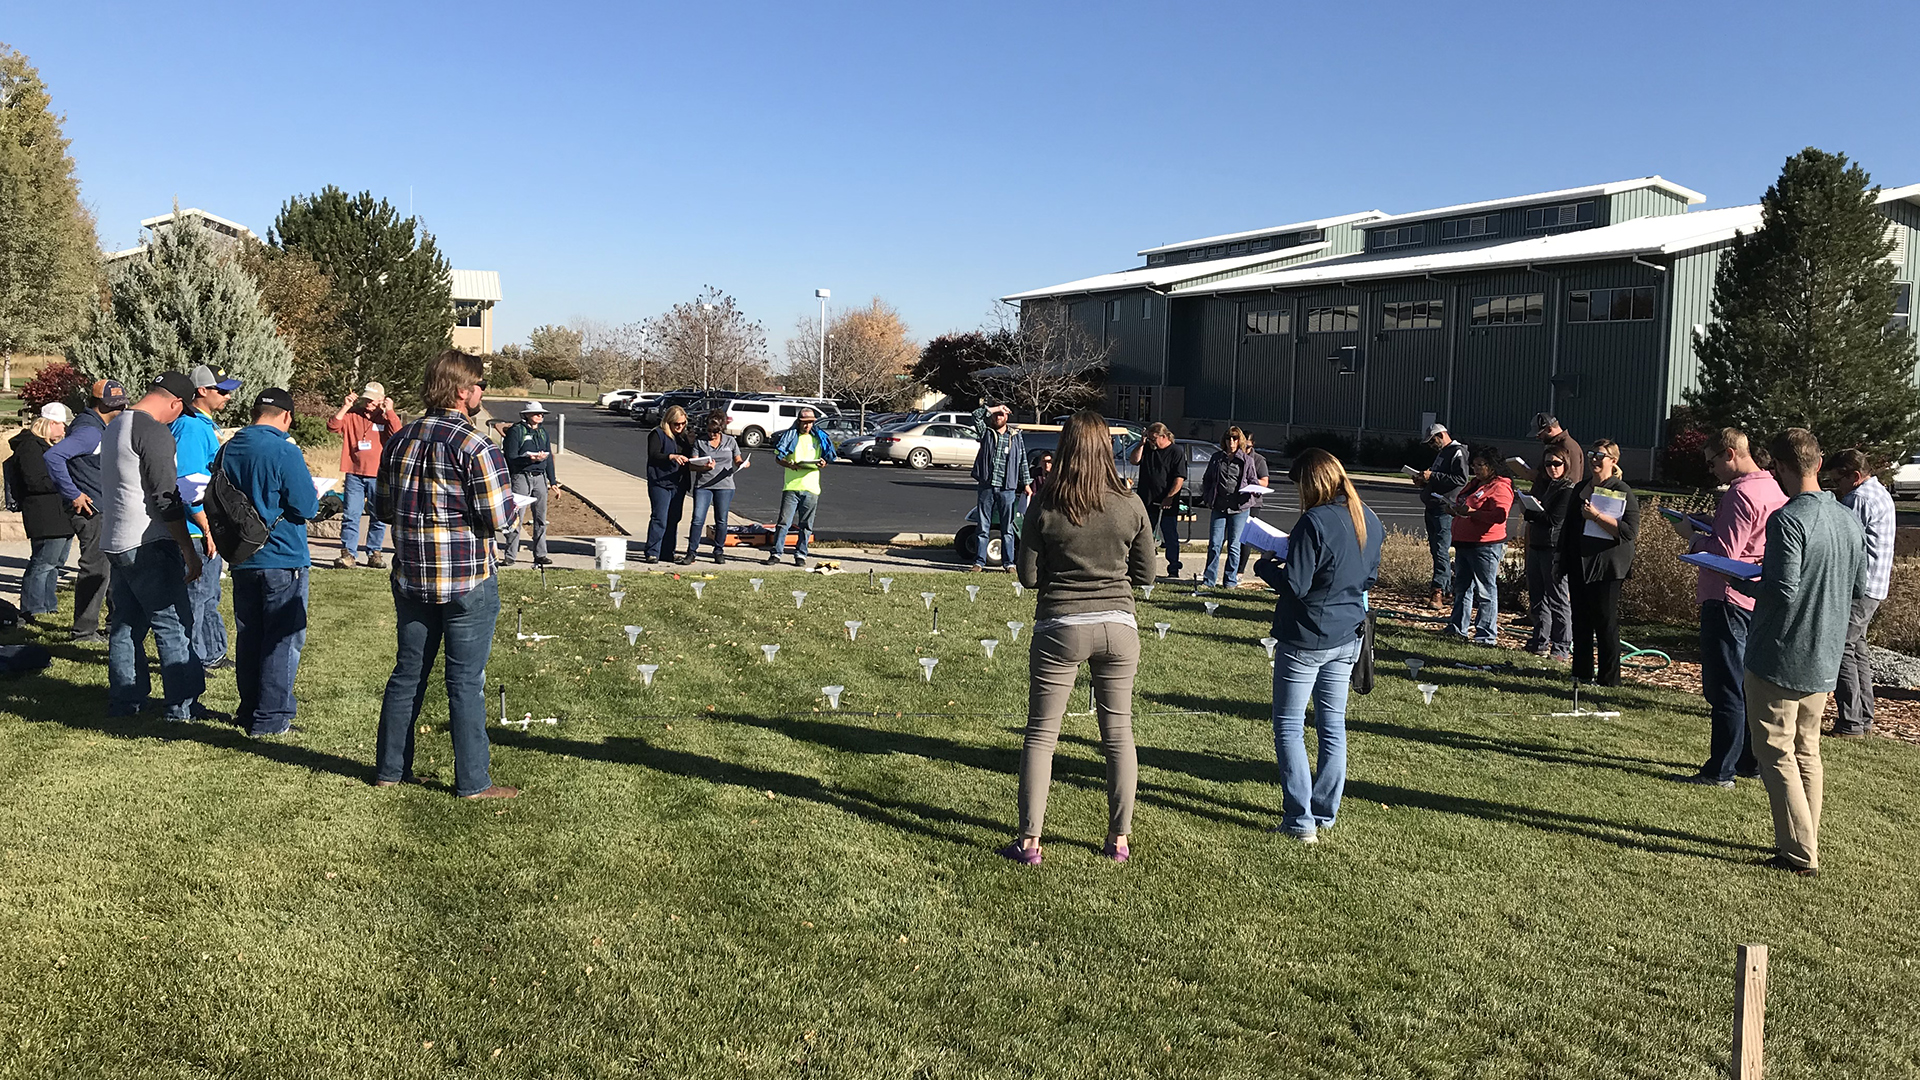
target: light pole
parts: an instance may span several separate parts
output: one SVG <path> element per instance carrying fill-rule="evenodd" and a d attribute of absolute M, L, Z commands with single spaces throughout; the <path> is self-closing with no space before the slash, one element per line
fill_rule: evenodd
<path fill-rule="evenodd" d="M 702 313 L 703 339 L 703 367 L 702 390 L 707 391 L 710 385 L 709 371 L 710 367 L 710 318 L 707 313 L 715 310 L 715 305 L 702 302 L 700 306 Z"/>
<path fill-rule="evenodd" d="M 826 302 L 831 294 L 829 289 L 818 288 L 815 294 L 820 301 L 819 376 L 817 396 L 823 400 L 825 396 L 825 388 L 824 381 L 826 358 L 826 337 L 825 320 Z"/>

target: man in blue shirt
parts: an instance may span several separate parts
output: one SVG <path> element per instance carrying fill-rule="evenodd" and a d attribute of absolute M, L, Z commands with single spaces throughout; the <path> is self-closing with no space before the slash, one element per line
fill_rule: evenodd
<path fill-rule="evenodd" d="M 243 381 L 200 364 L 188 374 L 196 393 L 180 416 L 168 426 L 176 444 L 176 475 L 210 477 L 211 463 L 221 447 L 214 416 L 226 407 Z M 235 664 L 227 658 L 228 644 L 225 626 L 219 610 L 222 562 L 208 534 L 203 502 L 195 499 L 187 507 L 188 531 L 202 551 L 203 574 L 188 586 L 192 622 L 190 633 L 194 657 L 210 672 L 231 669 Z"/>
<path fill-rule="evenodd" d="M 293 689 L 306 634 L 308 582 L 311 563 L 306 524 L 318 511 L 317 490 L 302 453 L 289 437 L 294 400 L 286 389 L 270 388 L 257 395 L 252 410 L 253 423 L 235 434 L 221 453 L 218 466 L 247 497 L 271 532 L 261 549 L 232 566 L 238 662 L 236 674 L 240 700 L 237 721 L 254 737 L 292 733 L 296 709 Z"/>
<path fill-rule="evenodd" d="M 45 459 L 48 471 L 68 504 L 72 524 L 81 546 L 77 578 L 74 583 L 75 608 L 71 640 L 77 643 L 106 643 L 100 627 L 101 606 L 109 587 L 111 565 L 100 548 L 101 518 L 95 503 L 102 497 L 100 447 L 107 425 L 128 406 L 128 395 L 121 382 L 105 379 L 93 383 L 90 408 L 78 415 L 63 439 L 48 449 Z"/>

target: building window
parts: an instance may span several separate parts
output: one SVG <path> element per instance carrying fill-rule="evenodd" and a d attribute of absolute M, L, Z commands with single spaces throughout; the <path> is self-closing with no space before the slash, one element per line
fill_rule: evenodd
<path fill-rule="evenodd" d="M 1381 249 L 1424 243 L 1425 237 L 1425 224 L 1417 224 L 1383 229 L 1373 231 L 1374 248 Z"/>
<path fill-rule="evenodd" d="M 1387 303 L 1381 304 L 1382 330 L 1392 330 L 1439 329 L 1443 327 L 1444 300 L 1425 301 Z"/>
<path fill-rule="evenodd" d="M 1909 283 L 1897 282 L 1894 287 L 1894 297 L 1893 312 L 1886 327 L 1890 331 L 1907 330 L 1911 324 L 1913 285 Z"/>
<path fill-rule="evenodd" d="M 1248 249 L 1248 244 L 1245 242 L 1240 242 L 1232 245 L 1229 249 L 1229 254 L 1236 256 L 1247 254 Z"/>
<path fill-rule="evenodd" d="M 1209 258 L 1217 258 L 1224 257 L 1228 251 L 1226 245 L 1217 245 L 1206 250 Z"/>
<path fill-rule="evenodd" d="M 482 307 L 480 303 L 467 301 L 456 301 L 454 326 L 464 328 L 482 328 Z"/>
<path fill-rule="evenodd" d="M 1306 329 L 1307 333 L 1328 333 L 1356 331 L 1360 329 L 1359 310 L 1358 305 L 1318 307 L 1309 308 Z"/>
<path fill-rule="evenodd" d="M 1532 230 L 1590 224 L 1595 221 L 1595 204 L 1592 200 L 1579 203 L 1532 209 L 1527 211 L 1526 228 Z"/>
<path fill-rule="evenodd" d="M 1111 301 L 1106 302 L 1107 313 L 1109 321 L 1120 322 L 1121 314 L 1121 301 L 1116 299 Z"/>
<path fill-rule="evenodd" d="M 1612 321 L 1642 321 L 1655 319 L 1657 288 L 1652 286 L 1641 287 L 1570 291 L 1567 321 L 1573 323 Z"/>
<path fill-rule="evenodd" d="M 1290 312 L 1286 310 L 1273 310 L 1251 311 L 1246 313 L 1246 335 L 1251 336 L 1261 336 L 1285 334 L 1289 332 Z"/>
<path fill-rule="evenodd" d="M 1148 266 L 1156 266 L 1165 264 L 1168 257 L 1164 254 L 1149 255 Z"/>
<path fill-rule="evenodd" d="M 1316 230 L 1305 230 L 1298 234 L 1297 241 L 1300 243 L 1316 243 L 1324 240 L 1324 230 L 1314 229 Z"/>
<path fill-rule="evenodd" d="M 1143 302 L 1142 311 L 1142 320 L 1145 321 L 1151 320 L 1153 316 L 1153 302 L 1151 296 L 1141 298 Z"/>
<path fill-rule="evenodd" d="M 1272 240 L 1269 238 L 1252 241 L 1251 250 L 1255 252 L 1263 252 L 1269 250 L 1272 245 Z"/>
<path fill-rule="evenodd" d="M 1535 325 L 1543 322 L 1544 293 L 1533 293 L 1503 296 L 1474 297 L 1470 320 L 1471 326 L 1518 325 Z"/>
<path fill-rule="evenodd" d="M 1493 214 L 1444 221 L 1441 226 L 1441 240 L 1459 240 L 1498 234 L 1497 219 Z"/>
<path fill-rule="evenodd" d="M 1190 262 L 1203 260 L 1205 257 L 1204 249 L 1194 249 L 1186 252 L 1186 260 Z"/>

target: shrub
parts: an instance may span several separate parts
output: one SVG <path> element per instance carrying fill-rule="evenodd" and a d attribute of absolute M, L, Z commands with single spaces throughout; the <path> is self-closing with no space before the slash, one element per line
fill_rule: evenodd
<path fill-rule="evenodd" d="M 57 401 L 68 405 L 76 414 L 86 407 L 88 384 L 87 377 L 70 363 L 62 361 L 46 365 L 20 392 L 25 405 L 22 412 L 29 417 L 35 417 L 45 405 Z"/>
<path fill-rule="evenodd" d="M 1284 455 L 1292 459 L 1306 450 L 1316 448 L 1329 452 L 1344 463 L 1353 463 L 1356 459 L 1356 448 L 1352 438 L 1341 433 L 1329 431 L 1315 431 L 1301 434 L 1288 440 L 1283 449 Z"/>
<path fill-rule="evenodd" d="M 1432 562 L 1426 535 L 1390 529 L 1383 539 L 1378 585 L 1380 589 L 1415 596 L 1425 596 L 1432 582 Z"/>
<path fill-rule="evenodd" d="M 501 390 L 526 387 L 533 377 L 525 361 L 517 356 L 502 354 L 496 354 L 486 358 L 490 389 Z"/>
<path fill-rule="evenodd" d="M 1368 437 L 1360 441 L 1358 448 L 1358 463 L 1362 465 L 1397 469 L 1404 466 L 1426 467 L 1432 460 L 1433 452 L 1424 441 L 1417 439 L 1395 439 L 1383 437 Z"/>
<path fill-rule="evenodd" d="M 290 433 L 297 445 L 303 448 L 320 448 L 338 441 L 339 437 L 327 429 L 326 418 L 295 412 Z"/>
<path fill-rule="evenodd" d="M 1675 410 L 1668 424 L 1669 436 L 1660 456 L 1661 475 L 1666 482 L 1678 486 L 1709 489 L 1718 486 L 1702 455 L 1710 430 L 1689 410 L 1681 408 Z"/>
<path fill-rule="evenodd" d="M 1870 643 L 1910 655 L 1920 656 L 1920 558 L 1897 558 L 1894 564 L 1888 597 L 1881 604 L 1869 629 L 1868 638 Z"/>

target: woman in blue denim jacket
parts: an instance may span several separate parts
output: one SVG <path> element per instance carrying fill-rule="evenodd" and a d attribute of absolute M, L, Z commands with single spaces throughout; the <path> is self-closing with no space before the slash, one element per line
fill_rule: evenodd
<path fill-rule="evenodd" d="M 1273 689 L 1273 726 L 1283 794 L 1283 818 L 1276 830 L 1308 844 L 1335 822 L 1346 777 L 1345 714 L 1352 670 L 1359 656 L 1367 593 L 1377 579 L 1384 530 L 1374 513 L 1360 501 L 1357 491 L 1338 460 L 1323 450 L 1309 449 L 1294 462 L 1293 475 L 1303 511 L 1290 537 L 1285 562 L 1264 556 L 1252 569 L 1279 594 L 1271 630 L 1276 640 Z M 1318 734 L 1318 766 L 1310 771 L 1303 738 L 1306 707 L 1312 700 Z"/>

